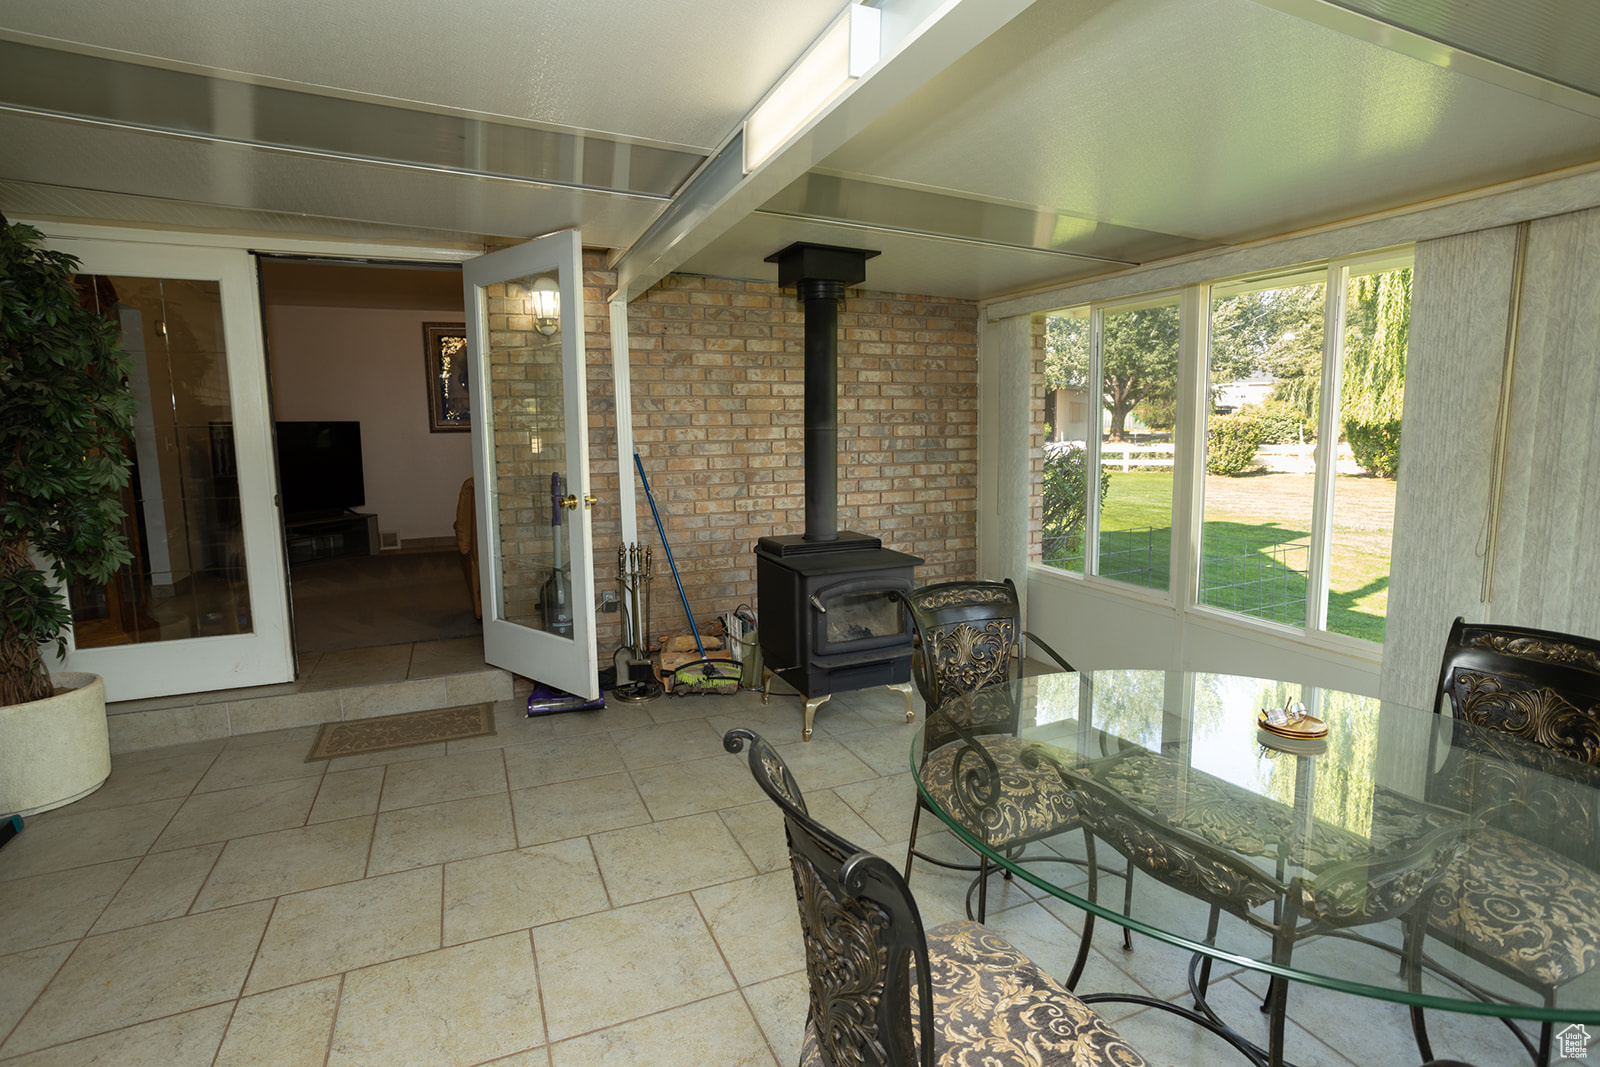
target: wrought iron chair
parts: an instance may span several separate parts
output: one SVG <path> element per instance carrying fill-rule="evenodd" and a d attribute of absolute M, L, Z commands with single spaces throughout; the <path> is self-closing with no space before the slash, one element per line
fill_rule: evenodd
<path fill-rule="evenodd" d="M 1311 882 L 1296 876 L 1286 882 L 1234 852 L 1217 846 L 1079 771 L 1065 767 L 1050 751 L 1038 746 L 1027 751 L 1025 761 L 1053 768 L 1073 797 L 1084 830 L 1089 859 L 1088 898 L 1093 903 L 1098 895 L 1097 839 L 1118 851 L 1131 867 L 1210 905 L 1205 943 L 1214 943 L 1223 911 L 1272 937 L 1271 963 L 1289 967 L 1295 942 L 1305 937 L 1399 918 L 1410 931 L 1420 924 L 1423 898 L 1465 848 L 1460 826 L 1427 829 L 1421 837 L 1376 859 L 1365 856 L 1326 867 Z M 1231 1030 L 1206 1002 L 1212 957 L 1195 955 L 1188 976 L 1196 1011 L 1125 993 L 1085 997 L 1085 1002 L 1122 1001 L 1154 1006 L 1184 1016 L 1229 1041 L 1252 1059 L 1281 1065 L 1288 994 L 1287 983 L 1276 979 L 1269 985 L 1269 1048 L 1261 1050 Z M 1420 971 L 1420 937 L 1410 935 L 1405 966 L 1414 983 Z M 1088 912 L 1075 970 L 1081 968 L 1092 940 L 1095 914 Z"/>
<path fill-rule="evenodd" d="M 749 745 L 748 762 L 755 780 L 783 812 L 806 952 L 810 1005 L 800 1067 L 932 1067 L 936 1063 L 981 1063 L 991 1067 L 1034 1065 L 1138 1067 L 1146 1062 L 1091 1010 L 994 931 L 972 921 L 957 921 L 924 932 L 917 906 L 905 882 L 890 863 L 849 843 L 809 817 L 802 793 L 779 754 L 755 732 L 737 727 L 724 736 L 724 748 L 736 754 Z"/>
<path fill-rule="evenodd" d="M 1448 637 L 1437 689 L 1436 713 L 1448 702 L 1455 722 L 1450 757 L 1429 782 L 1437 801 L 1474 809 L 1486 824 L 1471 835 L 1466 852 L 1433 892 L 1426 933 L 1542 995 L 1551 1006 L 1559 988 L 1600 965 L 1600 874 L 1590 866 L 1600 832 L 1591 784 L 1600 777 L 1600 641 L 1535 629 L 1468 623 L 1458 617 Z M 1543 1023 L 1538 1045 L 1508 1019 L 1507 1023 L 1538 1064 L 1550 1062 L 1555 1024 Z M 1432 1053 L 1421 1008 L 1411 1014 L 1419 1051 L 1426 1059 Z"/>
<path fill-rule="evenodd" d="M 1022 767 L 1019 757 L 1024 745 L 1016 736 L 1019 701 L 1010 688 L 1013 683 L 1013 659 L 1019 655 L 1023 638 L 1032 642 L 1064 672 L 1074 669 L 1047 644 L 1021 627 L 1019 598 L 1010 579 L 1003 582 L 965 581 L 934 584 L 900 596 L 910 612 L 916 641 L 912 659 L 912 676 L 926 706 L 922 784 L 947 811 L 958 801 L 956 764 L 979 744 L 992 774 L 1008 776 L 1012 787 L 993 797 L 984 822 L 988 842 L 999 850 L 1020 850 L 1029 843 L 1076 827 L 1071 801 L 1054 776 Z M 985 921 L 990 861 L 980 855 L 976 864 L 955 863 L 916 849 L 920 818 L 929 802 L 918 792 L 903 875 L 908 881 L 916 857 L 946 868 L 977 872 L 978 922 Z"/>

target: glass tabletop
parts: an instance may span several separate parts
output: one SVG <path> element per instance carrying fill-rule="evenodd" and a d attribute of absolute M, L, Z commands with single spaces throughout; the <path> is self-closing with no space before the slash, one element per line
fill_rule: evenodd
<path fill-rule="evenodd" d="M 1545 747 L 1433 712 L 1291 682 L 1191 672 L 1103 671 L 1032 676 L 951 701 L 927 717 L 910 758 L 922 798 L 954 833 L 1001 868 L 1088 912 L 1184 949 L 1321 987 L 1429 1007 L 1536 1020 L 1595 1022 L 1600 1016 L 1600 769 L 1559 756 Z M 1263 723 L 1287 704 L 1291 723 Z M 1115 953 L 1114 938 L 1103 935 L 1100 948 Z"/>

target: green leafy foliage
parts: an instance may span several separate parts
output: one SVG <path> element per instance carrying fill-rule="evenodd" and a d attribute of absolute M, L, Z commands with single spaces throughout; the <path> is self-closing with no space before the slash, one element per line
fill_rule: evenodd
<path fill-rule="evenodd" d="M 1397 475 L 1411 296 L 1411 270 L 1404 269 L 1359 276 L 1351 281 L 1351 309 L 1347 317 L 1342 389 L 1341 424 L 1356 461 L 1365 471 L 1388 479 Z"/>
<path fill-rule="evenodd" d="M 1132 414 L 1152 430 L 1170 432 L 1176 427 L 1177 414 L 1175 397 L 1165 397 L 1146 399 L 1134 407 Z"/>
<path fill-rule="evenodd" d="M 1043 476 L 1043 536 L 1048 539 L 1083 533 L 1086 524 L 1088 505 L 1088 474 L 1087 451 L 1082 445 L 1073 443 L 1054 450 L 1046 457 Z M 1100 471 L 1100 500 L 1102 508 L 1110 489 L 1111 471 L 1103 467 Z"/>
<path fill-rule="evenodd" d="M 1325 284 L 1318 282 L 1252 291 L 1216 300 L 1211 314 L 1211 382 L 1216 386 L 1252 373 L 1266 373 L 1275 380 L 1272 398 L 1303 413 L 1313 426 L 1317 416 L 1322 364 Z"/>
<path fill-rule="evenodd" d="M 1289 444 L 1314 443 L 1316 436 L 1316 421 L 1294 406 L 1283 401 L 1270 398 L 1260 405 L 1248 405 L 1242 410 L 1256 416 L 1263 425 L 1263 444 Z"/>
<path fill-rule="evenodd" d="M 1126 441 L 1126 416 L 1143 401 L 1173 409 L 1176 401 L 1178 354 L 1178 308 L 1175 303 L 1131 310 L 1108 310 L 1102 317 L 1102 386 L 1104 406 L 1109 415 L 1108 440 Z M 1086 388 L 1089 383 L 1090 355 L 1090 318 L 1079 315 L 1051 315 L 1046 318 L 1045 349 L 1045 376 L 1047 388 L 1069 387 Z"/>
<path fill-rule="evenodd" d="M 28 558 L 28 547 L 49 561 L 54 580 L 63 585 L 77 576 L 101 584 L 132 559 L 122 528 L 124 506 L 119 492 L 130 480 L 126 445 L 136 404 L 126 385 L 129 366 L 115 322 L 84 306 L 74 281 L 75 257 L 40 247 L 42 237 L 34 228 L 0 219 L 0 561 L 0 622 L 5 626 L 0 678 L 7 694 L 35 689 L 41 672 L 37 645 L 55 640 L 64 651 L 62 632 L 70 617 L 61 597 Z"/>
<path fill-rule="evenodd" d="M 1345 422 L 1345 434 L 1356 463 L 1364 470 L 1382 478 L 1393 478 L 1397 475 L 1401 434 L 1399 419 L 1375 423 Z"/>
<path fill-rule="evenodd" d="M 1234 415 L 1212 416 L 1208 423 L 1207 446 L 1207 470 L 1209 474 L 1229 476 L 1236 475 L 1256 466 L 1256 453 L 1263 440 L 1265 427 L 1262 421 L 1246 409 Z"/>

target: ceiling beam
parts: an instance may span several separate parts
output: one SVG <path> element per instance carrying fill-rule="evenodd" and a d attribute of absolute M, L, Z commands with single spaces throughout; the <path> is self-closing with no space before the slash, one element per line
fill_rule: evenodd
<path fill-rule="evenodd" d="M 743 134 L 736 130 L 637 241 L 613 260 L 620 295 L 631 301 L 707 246 L 1032 4 L 1028 0 L 885 0 L 881 3 L 883 44 L 882 58 L 804 124 L 752 171 L 745 174 Z"/>

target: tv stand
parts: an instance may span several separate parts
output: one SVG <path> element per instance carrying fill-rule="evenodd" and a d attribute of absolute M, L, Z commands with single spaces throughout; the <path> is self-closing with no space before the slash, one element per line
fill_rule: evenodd
<path fill-rule="evenodd" d="M 287 557 L 290 564 L 309 562 L 314 560 L 378 554 L 379 548 L 378 520 L 376 514 L 344 513 L 287 519 L 284 524 Z"/>

